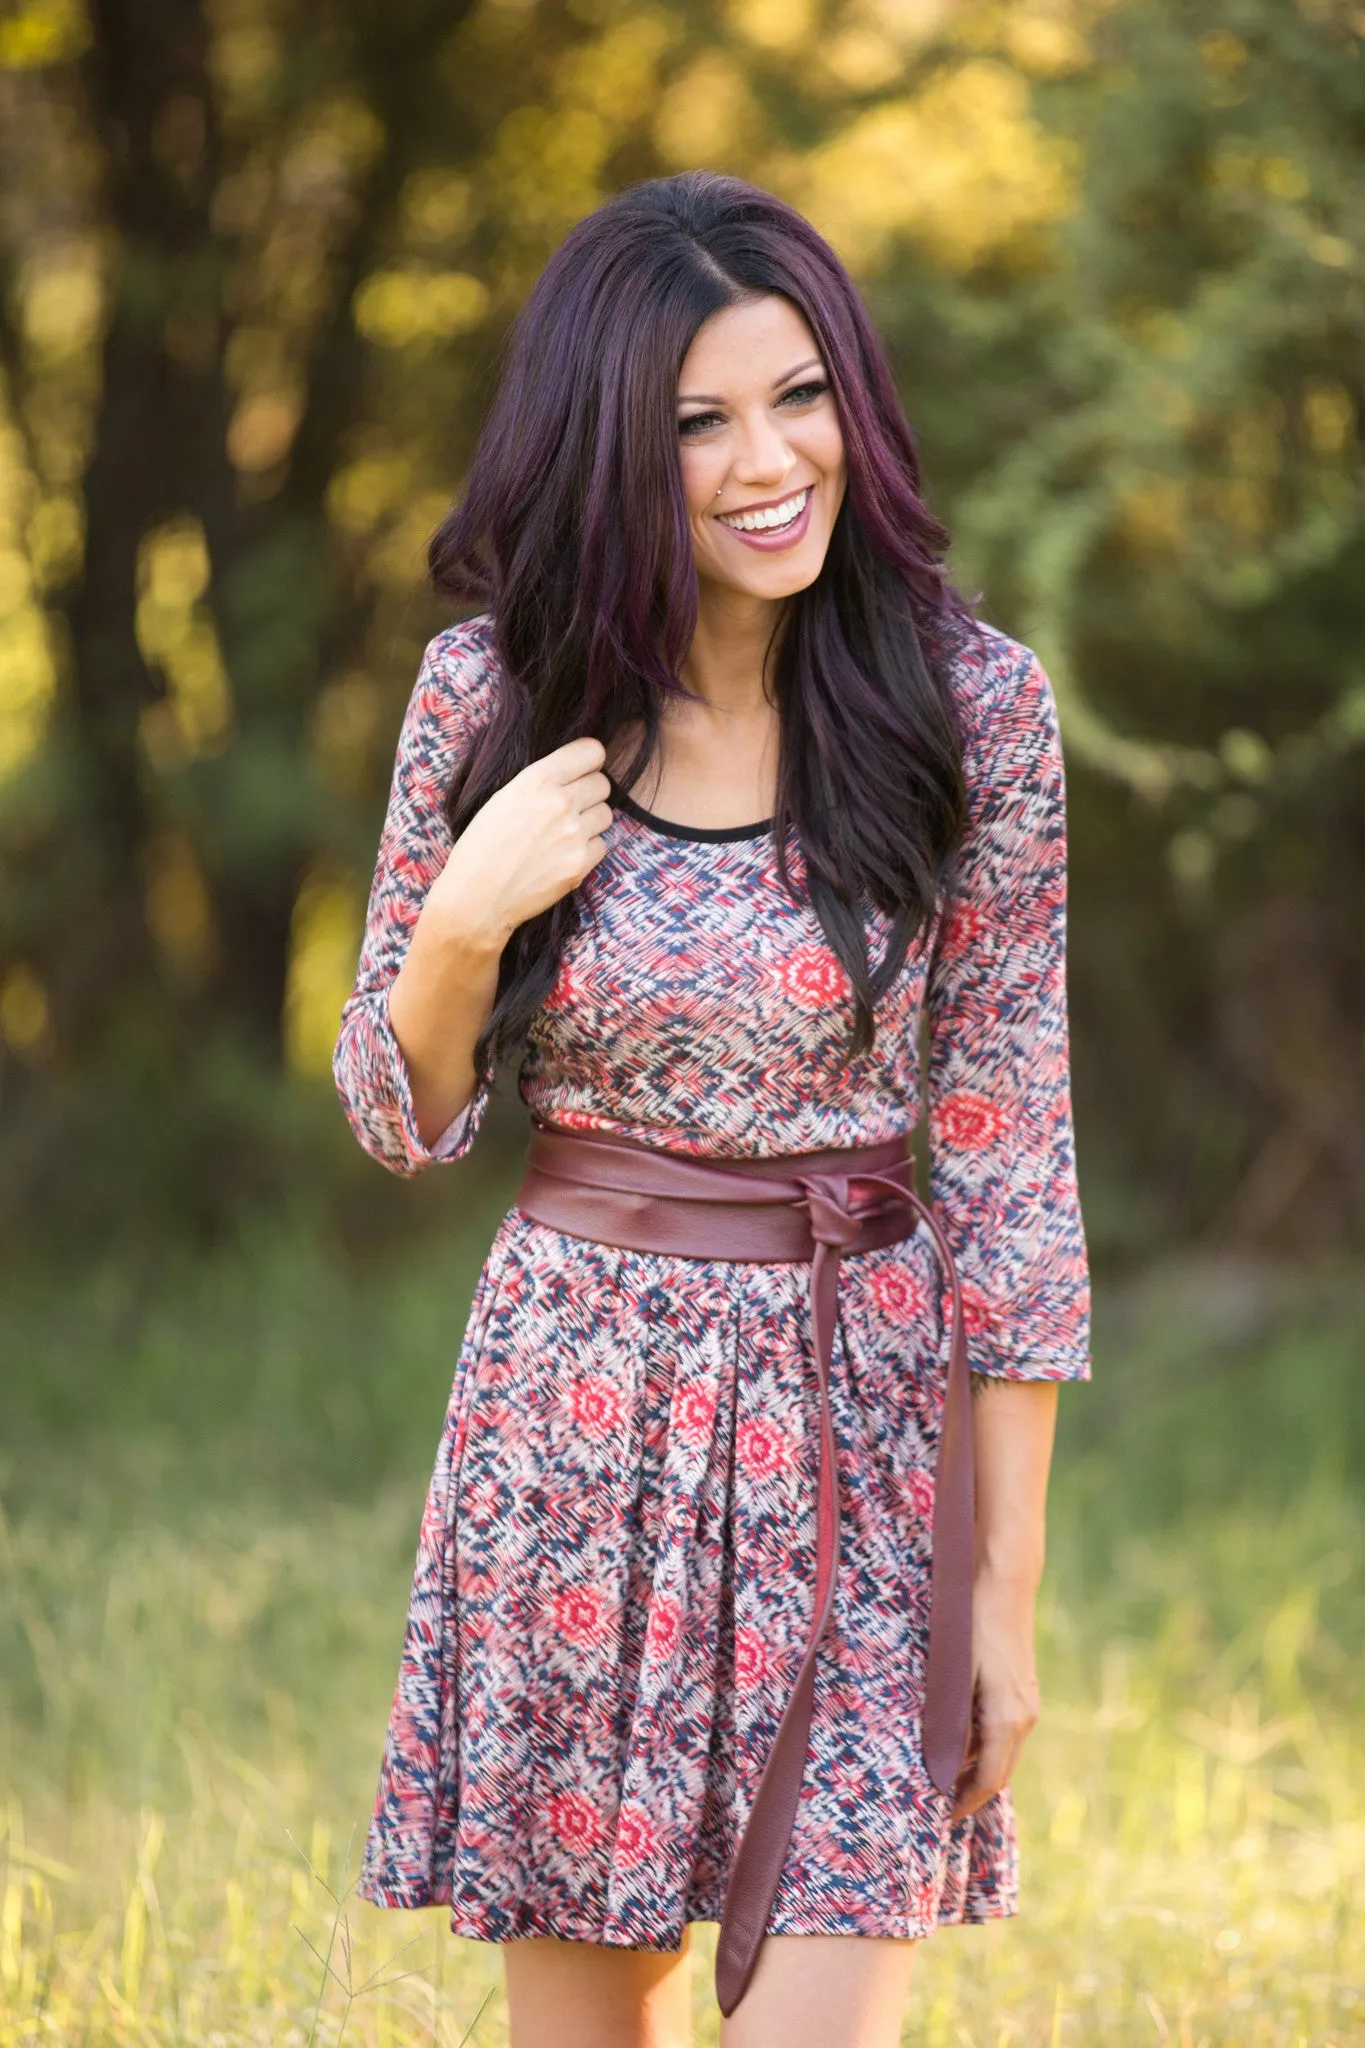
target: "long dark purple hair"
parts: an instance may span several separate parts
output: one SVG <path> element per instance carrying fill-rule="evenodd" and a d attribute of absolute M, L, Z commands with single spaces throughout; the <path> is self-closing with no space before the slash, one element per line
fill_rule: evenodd
<path fill-rule="evenodd" d="M 504 681 L 488 726 L 453 778 L 446 805 L 453 834 L 526 763 L 583 734 L 609 745 L 625 722 L 639 720 L 644 737 L 616 781 L 629 790 L 657 747 L 664 696 L 677 693 L 697 614 L 697 584 L 680 470 L 676 388 L 684 359 L 701 324 L 722 309 L 757 295 L 782 294 L 806 317 L 823 357 L 846 444 L 847 489 L 820 577 L 786 603 L 771 670 L 781 734 L 774 832 L 780 878 L 794 891 L 785 845 L 794 825 L 802 849 L 811 905 L 852 986 L 851 1054 L 873 1044 L 876 1005 L 932 911 L 961 831 L 964 805 L 960 739 L 947 679 L 951 659 L 972 619 L 941 565 L 948 536 L 923 503 L 918 458 L 880 342 L 846 269 L 807 221 L 775 197 L 730 177 L 695 172 L 634 186 L 579 223 L 548 262 L 510 338 L 501 385 L 474 454 L 463 498 L 433 537 L 429 566 L 439 592 L 489 608 Z M 495 1008 L 474 1052 L 485 1072 L 518 1046 L 554 981 L 563 945 L 579 924 L 576 892 L 517 929 L 504 953 Z M 881 960 L 870 958 L 868 904 L 893 920 Z"/>

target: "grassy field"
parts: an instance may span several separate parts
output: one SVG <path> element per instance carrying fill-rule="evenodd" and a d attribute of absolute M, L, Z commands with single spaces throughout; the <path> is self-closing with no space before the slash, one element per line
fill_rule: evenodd
<path fill-rule="evenodd" d="M 497 1948 L 451 1940 L 440 1914 L 383 1915 L 344 1899 L 347 1841 L 354 1873 L 393 1679 L 418 1516 L 483 1232 L 452 1259 L 357 1272 L 279 1230 L 227 1254 L 156 1269 L 9 1276 L 0 1323 L 6 1374 L 0 1538 L 0 2048 L 36 2043 L 305 2048 L 305 2043 L 502 2045 L 507 2028 Z M 1025 1872 L 1022 1916 L 992 1929 L 947 1932 L 924 1948 L 905 2041 L 945 2048 L 1031 2048 L 1031 2044 L 1265 2044 L 1326 2048 L 1365 2038 L 1359 1899 L 1365 1892 L 1365 1711 L 1360 1680 L 1365 1301 L 1331 1274 L 1304 1281 L 1208 1267 L 1112 1294 L 1100 1319 L 1096 1387 L 1065 1394 L 1043 1625 L 1045 1714 L 1018 1780 Z M 710 1925 L 696 1934 L 696 2041 L 717 2042 Z"/>

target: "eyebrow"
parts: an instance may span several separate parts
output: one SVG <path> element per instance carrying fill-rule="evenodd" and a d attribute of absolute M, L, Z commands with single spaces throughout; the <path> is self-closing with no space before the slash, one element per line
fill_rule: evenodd
<path fill-rule="evenodd" d="M 803 371 L 814 368 L 823 370 L 823 364 L 820 358 L 814 357 L 799 363 L 777 380 L 772 387 L 774 391 L 779 390 Z M 723 405 L 726 401 L 718 396 L 702 394 L 679 394 L 677 403 L 685 404 Z"/>

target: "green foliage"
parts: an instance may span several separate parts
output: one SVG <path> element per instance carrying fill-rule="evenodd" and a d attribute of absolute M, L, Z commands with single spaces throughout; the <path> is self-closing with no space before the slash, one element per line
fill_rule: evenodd
<path fill-rule="evenodd" d="M 1359 470 L 1362 166 L 1365 75 L 1357 24 L 1333 10 L 1258 5 L 1180 8 L 1149 1 L 1111 9 L 1093 33 L 1093 63 L 1039 91 L 1040 113 L 1081 152 L 1077 205 L 1029 271 L 980 265 L 957 280 L 890 267 L 876 286 L 970 586 L 984 587 L 988 611 L 1037 647 L 1058 689 L 1072 773 L 1072 981 L 1083 1163 L 1090 1162 L 1096 1247 L 1132 1250 L 1190 1229 L 1308 1244 L 1357 1234 L 1365 1214 L 1365 1155 L 1342 1134 L 1365 1121 L 1365 1072 L 1354 1022 L 1362 998 L 1360 809 L 1365 796 L 1365 540 Z"/>

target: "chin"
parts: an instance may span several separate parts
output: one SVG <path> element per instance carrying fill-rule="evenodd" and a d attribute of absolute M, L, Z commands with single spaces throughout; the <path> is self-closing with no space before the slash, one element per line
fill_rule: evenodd
<path fill-rule="evenodd" d="M 724 580 L 731 590 L 743 590 L 755 598 L 793 598 L 799 590 L 808 590 L 823 568 L 829 551 L 829 541 L 819 547 L 803 547 L 787 562 L 778 554 L 756 561 L 747 576 L 727 575 Z"/>
<path fill-rule="evenodd" d="M 773 599 L 790 597 L 809 587 L 818 579 L 827 555 L 827 547 L 817 550 L 803 549 L 799 558 L 789 562 L 773 561 L 766 569 L 745 580 L 744 587 L 755 595 Z"/>

